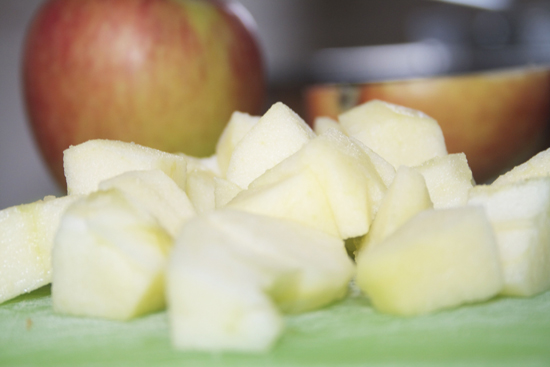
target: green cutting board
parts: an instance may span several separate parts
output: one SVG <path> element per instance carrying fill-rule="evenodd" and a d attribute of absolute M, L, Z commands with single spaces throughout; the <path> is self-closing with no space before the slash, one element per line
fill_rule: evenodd
<path fill-rule="evenodd" d="M 279 366 L 484 366 L 550 366 L 550 291 L 530 299 L 498 298 L 485 303 L 462 307 L 426 316 L 404 318 L 379 314 L 371 308 L 367 299 L 357 295 L 324 309 L 305 314 L 288 317 L 286 330 L 274 349 L 269 353 L 260 355 L 183 352 L 172 349 L 169 338 L 169 327 L 165 311 L 128 322 L 119 322 L 62 316 L 52 312 L 49 286 L 0 305 L 0 366 L 194 366 L 256 366 L 260 367 Z"/>

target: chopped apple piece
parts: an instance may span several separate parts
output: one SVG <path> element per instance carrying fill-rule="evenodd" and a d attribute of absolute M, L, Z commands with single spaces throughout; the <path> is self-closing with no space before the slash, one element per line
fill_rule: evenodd
<path fill-rule="evenodd" d="M 15 206 L 0 210 L 0 303 L 15 297 L 21 294 L 30 292 L 51 282 L 51 252 L 56 231 L 62 214 L 68 206 L 76 200 L 78 196 L 68 196 L 57 198 L 50 196 L 33 203 Z"/>
<path fill-rule="evenodd" d="M 515 167 L 511 170 L 501 175 L 493 182 L 493 186 L 501 185 L 520 181 L 531 178 L 544 177 L 550 177 L 550 148 L 540 152 L 525 162 Z"/>
<path fill-rule="evenodd" d="M 230 181 L 219 177 L 214 177 L 214 181 L 215 205 L 216 209 L 222 208 L 234 198 L 242 191 L 242 188 Z"/>
<path fill-rule="evenodd" d="M 326 198 L 325 192 L 315 175 L 309 168 L 279 177 L 272 183 L 249 187 L 247 190 L 243 190 L 227 203 L 228 208 L 243 210 L 248 212 L 270 216 L 283 219 L 290 219 L 302 224 L 325 232 L 335 236 L 339 236 L 339 232 L 330 206 Z"/>
<path fill-rule="evenodd" d="M 368 231 L 373 216 L 376 212 L 384 195 L 386 188 L 377 171 L 369 157 L 354 141 L 335 129 L 329 129 L 324 133 L 311 140 L 298 152 L 271 169 L 251 183 L 250 189 L 258 190 L 262 187 L 270 186 L 277 182 L 297 173 L 308 170 L 312 173 L 323 191 L 327 201 L 339 234 L 342 239 L 364 235 Z M 292 206 L 304 206 L 308 204 L 295 201 Z"/>
<path fill-rule="evenodd" d="M 175 181 L 181 188 L 185 189 L 187 163 L 185 157 L 175 154 L 166 153 L 161 151 L 136 144 L 112 140 L 91 140 L 84 143 L 71 147 L 64 151 L 64 170 L 67 183 L 68 194 L 80 194 L 85 195 L 97 190 L 99 182 L 128 171 L 155 169 L 160 169 Z"/>
<path fill-rule="evenodd" d="M 217 160 L 222 176 L 226 175 L 230 160 L 235 147 L 254 125 L 259 121 L 260 117 L 237 111 L 234 111 L 229 121 L 219 139 L 216 146 L 216 152 Z"/>
<path fill-rule="evenodd" d="M 187 173 L 187 179 L 186 192 L 194 207 L 198 213 L 203 213 L 207 211 L 214 210 L 216 206 L 215 195 L 215 184 L 214 180 L 216 176 L 210 172 L 206 171 L 196 170 Z"/>
<path fill-rule="evenodd" d="M 235 147 L 227 171 L 226 178 L 243 188 L 247 188 L 252 181 L 266 171 L 297 151 L 306 143 L 316 135 L 307 124 L 293 111 L 282 103 L 278 102 L 273 105 L 248 132 Z"/>
<path fill-rule="evenodd" d="M 354 274 L 354 266 L 345 251 L 342 240 L 336 237 L 289 220 L 284 220 L 233 210 L 220 210 L 213 213 L 208 219 L 211 224 L 232 241 L 231 254 L 251 268 L 257 268 L 265 277 L 277 276 L 269 291 L 279 308 L 288 313 L 296 313 L 308 311 L 321 307 L 345 296 L 349 282 Z M 278 273 L 283 270 L 284 274 Z"/>
<path fill-rule="evenodd" d="M 349 281 L 353 275 L 353 264 L 345 252 L 342 240 L 291 221 L 277 219 L 234 210 L 221 210 L 210 212 L 187 223 L 176 242 L 168 268 L 168 306 L 174 344 L 180 349 L 264 351 L 271 347 L 283 328 L 277 306 L 284 312 L 301 312 L 318 308 L 341 298 L 346 294 Z"/>
<path fill-rule="evenodd" d="M 482 208 L 465 206 L 457 208 L 424 210 L 415 216 L 377 246 L 367 247 L 357 255 L 357 284 L 370 298 L 375 308 L 383 312 L 405 316 L 423 314 L 463 304 L 489 299 L 501 291 L 503 283 L 497 246 L 492 228 Z"/>
<path fill-rule="evenodd" d="M 493 186 L 477 186 L 471 189 L 469 203 L 473 205 L 482 205 L 486 210 L 495 231 L 499 248 L 505 283 L 502 293 L 506 295 L 521 296 L 530 296 L 550 289 L 550 177 L 532 179 Z"/>
<path fill-rule="evenodd" d="M 322 134 L 322 133 L 331 128 L 337 129 L 343 133 L 345 133 L 344 129 L 341 124 L 340 124 L 335 120 L 329 117 L 316 117 L 313 124 L 314 132 L 318 135 Z"/>
<path fill-rule="evenodd" d="M 373 246 L 382 241 L 418 213 L 433 207 L 425 180 L 421 173 L 414 169 L 402 165 L 397 171 L 395 178 L 383 199 L 377 214 L 368 233 L 358 247 L 361 248 L 368 246 Z"/>
<path fill-rule="evenodd" d="M 419 111 L 377 100 L 374 100 L 353 108 L 338 117 L 348 135 L 356 138 L 380 155 L 397 169 L 400 165 L 415 166 L 435 157 L 448 154 L 441 129 L 436 120 Z"/>
<path fill-rule="evenodd" d="M 350 138 L 350 140 L 362 149 L 369 157 L 371 161 L 379 175 L 386 187 L 389 187 L 395 178 L 396 170 L 391 164 L 371 149 L 362 143 L 358 140 L 354 138 Z"/>
<path fill-rule="evenodd" d="M 257 275 L 230 258 L 225 258 L 225 252 L 211 251 L 209 254 L 206 250 L 194 251 L 184 246 L 176 246 L 172 255 L 172 265 L 168 269 L 167 301 L 172 343 L 177 349 L 192 350 L 202 350 L 211 352 L 228 350 L 252 352 L 261 352 L 270 349 L 282 332 L 284 323 L 280 314 L 268 295 L 262 291 L 256 279 Z"/>
<path fill-rule="evenodd" d="M 62 217 L 54 244 L 52 256 L 53 277 L 52 282 L 52 298 L 54 310 L 61 313 L 121 320 L 127 320 L 143 314 L 161 309 L 165 306 L 164 284 L 167 256 L 172 244 L 172 238 L 151 214 L 140 205 L 127 199 L 123 193 L 115 188 L 107 191 L 97 191 L 76 202 L 68 208 Z"/>
<path fill-rule="evenodd" d="M 461 206 L 467 204 L 469 190 L 473 187 L 474 183 L 472 172 L 468 164 L 464 153 L 458 153 L 434 158 L 415 168 L 419 170 L 425 178 L 432 202 L 435 208 L 440 208 Z"/>
<path fill-rule="evenodd" d="M 138 202 L 152 214 L 167 231 L 170 235 L 175 236 L 179 231 L 184 223 L 191 218 L 196 215 L 195 209 L 184 191 L 178 187 L 176 183 L 162 171 L 158 170 L 148 170 L 146 171 L 130 171 L 101 182 L 99 185 L 99 190 L 108 190 L 112 188 L 117 188 L 127 196 L 128 200 Z"/>
<path fill-rule="evenodd" d="M 210 173 L 216 176 L 222 176 L 220 169 L 218 165 L 217 156 L 213 155 L 209 157 L 197 158 L 199 157 L 188 156 L 182 153 L 178 153 L 178 155 L 185 157 L 187 161 L 187 172 L 196 171 L 205 171 Z"/>

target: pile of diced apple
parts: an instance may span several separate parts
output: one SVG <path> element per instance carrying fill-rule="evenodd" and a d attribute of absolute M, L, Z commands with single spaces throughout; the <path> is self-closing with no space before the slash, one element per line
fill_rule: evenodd
<path fill-rule="evenodd" d="M 169 153 L 118 141 L 94 140 L 66 149 L 63 160 L 69 195 L 0 210 L 0 303 L 52 282 L 53 310 L 70 315 L 126 320 L 167 307 L 174 345 L 179 349 L 265 351 L 274 344 L 284 328 L 283 314 L 305 312 L 329 305 L 346 296 L 352 277 L 377 310 L 398 315 L 417 315 L 489 299 L 495 295 L 530 296 L 550 289 L 550 151 L 543 152 L 488 185 L 475 185 L 465 154 L 448 154 L 439 124 L 421 112 L 374 100 L 342 114 L 337 121 L 326 118 L 317 119 L 313 130 L 295 113 L 282 103 L 276 103 L 261 117 L 235 111 L 220 138 L 214 155 L 205 159 Z"/>

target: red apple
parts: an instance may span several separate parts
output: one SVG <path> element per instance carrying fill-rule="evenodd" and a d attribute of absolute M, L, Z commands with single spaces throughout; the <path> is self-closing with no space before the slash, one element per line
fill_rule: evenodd
<path fill-rule="evenodd" d="M 441 77 L 402 81 L 347 85 L 320 85 L 310 88 L 306 94 L 306 103 L 311 122 L 317 116 L 326 116 L 334 118 L 347 109 L 372 99 L 378 99 L 420 110 L 438 120 L 444 134 L 449 153 L 465 152 L 477 183 L 489 180 L 505 170 L 525 160 L 548 145 L 547 132 L 550 120 L 550 68 L 523 68 L 513 70 L 505 70 L 457 76 Z"/>
<path fill-rule="evenodd" d="M 30 27 L 26 41 L 23 64 L 24 90 L 29 119 L 41 152 L 57 180 L 63 184 L 62 153 L 65 148 L 95 138 L 115 139 L 129 141 L 171 152 L 182 152 L 197 156 L 205 156 L 214 152 L 215 143 L 233 111 L 237 110 L 254 114 L 260 113 L 263 107 L 265 83 L 261 53 L 248 19 L 241 16 L 239 5 L 233 2 L 185 0 L 48 0 L 39 10 Z"/>

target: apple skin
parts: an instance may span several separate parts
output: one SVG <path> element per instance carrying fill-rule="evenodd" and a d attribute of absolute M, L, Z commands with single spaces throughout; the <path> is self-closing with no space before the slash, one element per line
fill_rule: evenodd
<path fill-rule="evenodd" d="M 28 117 L 36 140 L 44 158 L 58 182 L 64 186 L 62 161 L 63 151 L 71 145 L 98 138 L 119 140 L 136 143 L 169 152 L 181 152 L 196 156 L 206 156 L 214 153 L 216 141 L 234 110 L 256 114 L 264 108 L 265 84 L 264 66 L 259 45 L 247 19 L 240 17 L 234 3 L 221 1 L 159 0 L 49 0 L 40 8 L 28 30 L 23 57 L 23 83 Z"/>
<path fill-rule="evenodd" d="M 441 126 L 449 153 L 465 153 L 477 183 L 486 182 L 506 170 L 526 160 L 539 151 L 548 146 L 547 130 L 550 119 L 550 70 L 546 68 L 520 68 L 516 69 L 443 77 L 363 84 L 343 85 L 338 84 L 313 86 L 306 91 L 305 99 L 310 122 L 317 116 L 326 116 L 334 118 L 349 108 L 373 99 L 378 99 L 419 110 L 436 119 Z"/>

